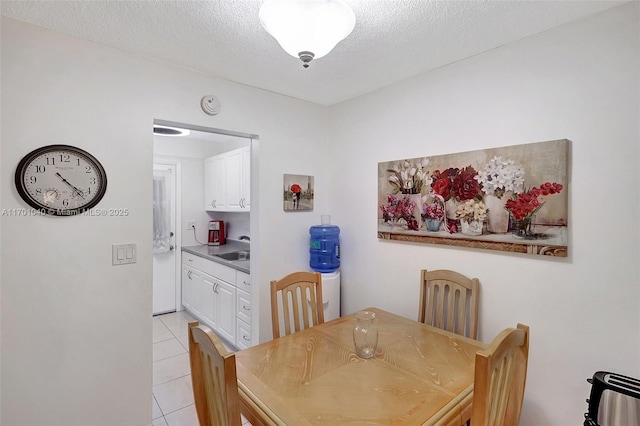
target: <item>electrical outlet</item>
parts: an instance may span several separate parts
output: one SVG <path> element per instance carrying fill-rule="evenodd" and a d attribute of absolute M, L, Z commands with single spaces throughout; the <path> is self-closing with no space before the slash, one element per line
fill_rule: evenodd
<path fill-rule="evenodd" d="M 194 220 L 190 220 L 186 222 L 186 229 L 188 230 L 195 229 L 196 225 L 196 221 Z"/>

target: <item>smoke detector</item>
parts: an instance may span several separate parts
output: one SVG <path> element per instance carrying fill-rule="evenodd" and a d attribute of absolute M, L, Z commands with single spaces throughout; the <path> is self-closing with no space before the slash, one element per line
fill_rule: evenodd
<path fill-rule="evenodd" d="M 212 95 L 206 95 L 201 100 L 201 106 L 204 112 L 209 115 L 215 115 L 219 113 L 221 108 L 221 104 L 218 98 Z"/>

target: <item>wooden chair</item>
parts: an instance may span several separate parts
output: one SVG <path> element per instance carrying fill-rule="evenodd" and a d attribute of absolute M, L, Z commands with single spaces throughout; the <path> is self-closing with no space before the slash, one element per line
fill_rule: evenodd
<path fill-rule="evenodd" d="M 200 426 L 241 426 L 242 422 L 241 418 L 237 382 L 235 354 L 227 352 L 221 341 L 209 327 L 201 326 L 196 322 L 191 322 L 189 326 L 189 349 L 192 383 L 196 409 Z"/>
<path fill-rule="evenodd" d="M 479 280 L 475 278 L 470 279 L 459 273 L 448 270 L 435 270 L 431 271 L 421 270 L 421 289 L 418 321 L 430 325 L 468 337 L 477 339 L 477 331 Z"/>
<path fill-rule="evenodd" d="M 278 306 L 278 292 L 282 296 L 282 313 L 285 335 L 305 329 L 318 324 L 324 323 L 324 318 L 321 273 L 296 272 L 286 276 L 280 280 L 271 280 L 271 307 L 273 334 L 273 338 L 280 338 L 280 318 Z"/>
<path fill-rule="evenodd" d="M 517 426 L 519 422 L 523 401 L 528 360 L 529 342 L 529 326 L 518 324 L 517 329 L 509 328 L 504 330 L 494 339 L 486 350 L 477 352 L 475 362 L 475 368 L 474 389 L 471 420 L 471 426 Z"/>

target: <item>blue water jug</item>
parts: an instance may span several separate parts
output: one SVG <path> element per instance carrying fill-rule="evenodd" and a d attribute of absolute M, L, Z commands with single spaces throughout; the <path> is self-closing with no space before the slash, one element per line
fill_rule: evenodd
<path fill-rule="evenodd" d="M 310 227 L 310 260 L 309 265 L 314 271 L 324 273 L 336 271 L 340 266 L 340 247 L 339 238 L 340 230 L 338 226 L 328 225 L 317 225 Z"/>

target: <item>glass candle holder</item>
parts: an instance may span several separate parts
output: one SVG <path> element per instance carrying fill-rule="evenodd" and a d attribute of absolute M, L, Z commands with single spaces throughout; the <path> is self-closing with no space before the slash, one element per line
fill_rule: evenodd
<path fill-rule="evenodd" d="M 368 311 L 361 311 L 356 313 L 356 318 L 357 322 L 353 332 L 353 337 L 356 354 L 360 357 L 366 359 L 374 357 L 377 348 L 378 338 L 378 330 L 374 325 L 375 313 Z"/>

